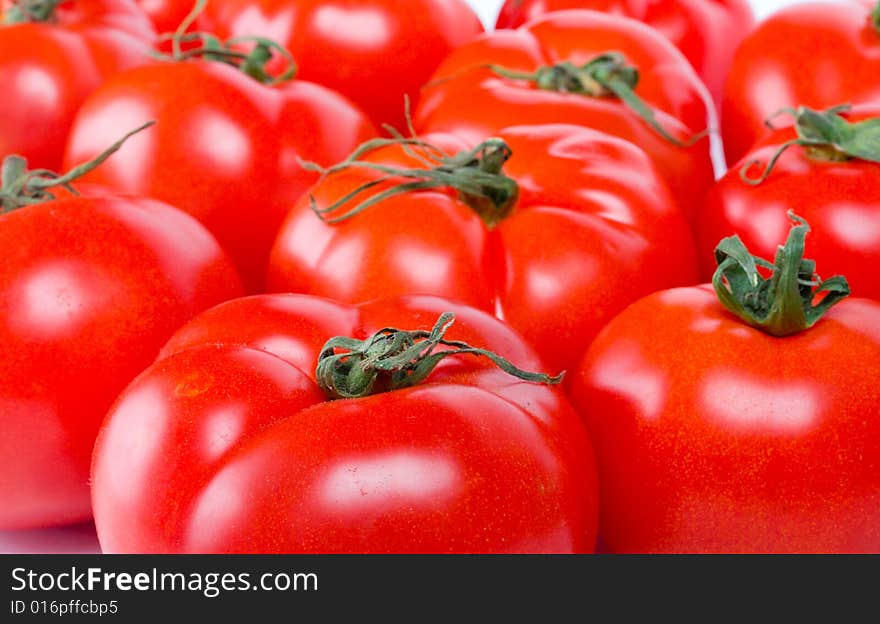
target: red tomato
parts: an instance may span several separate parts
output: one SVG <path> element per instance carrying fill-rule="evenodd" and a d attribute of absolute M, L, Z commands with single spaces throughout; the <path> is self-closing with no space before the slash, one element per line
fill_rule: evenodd
<path fill-rule="evenodd" d="M 0 528 L 22 528 L 61 524 L 90 518 L 89 463 L 98 426 L 118 393 L 152 360 L 171 333 L 203 309 L 241 294 L 240 284 L 230 261 L 207 231 L 188 215 L 154 200 L 104 197 L 64 199 L 28 206 L 0 216 L 0 246 L 4 259 L 0 271 L 0 338 L 5 354 L 0 363 L 0 398 L 3 434 L 0 439 L 0 489 L 3 493 Z"/>
<path fill-rule="evenodd" d="M 510 127 L 500 134 L 513 154 L 501 175 L 490 176 L 491 184 L 512 185 L 499 223 L 486 225 L 479 215 L 479 199 L 461 199 L 454 188 L 443 187 L 410 192 L 386 199 L 342 223 L 328 224 L 313 213 L 310 197 L 323 209 L 361 185 L 375 180 L 384 174 L 359 167 L 329 174 L 295 205 L 281 229 L 271 255 L 268 282 L 270 290 L 331 296 L 350 303 L 409 293 L 427 293 L 451 298 L 499 315 L 520 332 L 552 368 L 571 367 L 590 340 L 611 317 L 640 296 L 662 288 L 696 282 L 694 247 L 687 224 L 646 155 L 630 143 L 586 128 L 562 125 Z M 360 161 L 409 167 L 425 165 L 397 144 L 362 156 Z M 466 144 L 448 135 L 429 135 L 423 138 L 450 153 L 467 152 Z M 369 190 L 372 198 L 402 181 L 398 177 Z M 458 175 L 471 175 L 478 168 L 465 165 Z"/>
<path fill-rule="evenodd" d="M 74 0 L 59 4 L 45 23 L 20 23 L 0 27 L 0 81 L 5 87 L 4 97 L 0 101 L 0 155 L 17 154 L 27 158 L 33 168 L 60 170 L 65 141 L 75 113 L 87 95 L 110 75 L 147 61 L 146 51 L 156 37 L 148 20 L 132 0 Z M 13 4 L 10 0 L 4 0 L 1 5 L 4 21 L 14 18 Z"/>
<path fill-rule="evenodd" d="M 874 0 L 848 0 L 844 2 L 805 2 L 782 9 L 760 24 L 743 42 L 737 52 L 726 84 L 722 108 L 723 136 L 728 163 L 736 163 L 766 132 L 765 119 L 783 107 L 806 106 L 821 109 L 848 103 L 880 102 L 880 25 L 871 21 L 871 7 L 877 4 Z"/>
<path fill-rule="evenodd" d="M 724 309 L 709 286 L 657 292 L 634 304 L 606 326 L 590 347 L 572 383 L 572 395 L 586 419 L 596 449 L 601 489 L 600 529 L 611 552 L 735 552 L 877 552 L 880 548 L 880 341 L 880 303 L 867 299 L 850 299 L 838 304 L 809 330 L 779 338 L 748 326 Z M 791 271 L 783 289 L 812 302 L 813 293 L 795 280 L 809 277 L 811 266 L 798 275 Z M 750 295 L 761 305 L 760 284 Z"/>
<path fill-rule="evenodd" d="M 713 245 L 723 237 L 736 233 L 755 254 L 770 258 L 790 226 L 786 213 L 791 207 L 815 227 L 815 232 L 808 241 L 808 253 L 826 273 L 846 275 L 855 295 L 880 299 L 880 216 L 880 149 L 873 147 L 875 162 L 857 159 L 840 160 L 842 154 L 826 144 L 826 154 L 819 153 L 819 147 L 792 147 L 785 152 L 760 184 L 748 184 L 742 179 L 743 169 L 748 176 L 757 177 L 783 145 L 797 137 L 795 130 L 790 127 L 777 130 L 764 139 L 720 180 L 709 196 L 698 221 L 698 244 L 703 275 L 707 280 L 714 271 Z M 875 127 L 880 126 L 880 107 L 860 107 L 859 111 L 848 116 L 853 121 L 872 119 Z"/>
<path fill-rule="evenodd" d="M 175 32 L 180 25 L 193 9 L 195 5 L 195 0 L 137 0 L 138 4 L 147 15 L 155 26 L 157 31 L 162 34 Z"/>
<path fill-rule="evenodd" d="M 377 125 L 390 124 L 399 129 L 405 129 L 404 94 L 414 102 L 418 99 L 419 90 L 450 51 L 484 31 L 479 20 L 464 0 L 226 0 L 209 3 L 198 22 L 199 27 L 222 36 L 260 35 L 277 41 L 290 50 L 296 60 L 300 77 L 330 87 L 347 96 L 367 113 Z"/>
<path fill-rule="evenodd" d="M 654 160 L 687 215 L 692 215 L 715 178 L 706 137 L 687 149 L 665 138 L 628 104 L 601 89 L 589 96 L 590 89 L 598 87 L 596 76 L 576 73 L 558 83 L 540 89 L 534 80 L 507 78 L 485 66 L 490 63 L 528 75 L 543 67 L 549 77 L 557 77 L 556 71 L 564 61 L 579 67 L 609 53 L 620 52 L 635 74 L 621 68 L 612 74 L 616 82 L 630 78 L 636 85 L 633 91 L 654 114 L 659 127 L 683 143 L 707 128 L 714 113 L 709 95 L 692 68 L 677 49 L 651 28 L 634 20 L 592 11 L 554 12 L 515 31 L 496 31 L 458 49 L 447 58 L 425 91 L 414 117 L 418 132 L 449 132 L 477 142 L 507 126 L 521 124 L 568 123 L 595 128 L 638 144 Z"/>
<path fill-rule="evenodd" d="M 75 119 L 65 157 L 68 166 L 94 157 L 121 128 L 135 127 L 153 118 L 157 126 L 131 139 L 112 159 L 88 176 L 86 180 L 127 193 L 154 197 L 174 204 L 199 219 L 215 235 L 236 264 L 250 293 L 262 290 L 269 250 L 286 210 L 318 176 L 301 170 L 298 158 L 325 163 L 335 162 L 376 132 L 365 116 L 338 94 L 314 84 L 297 81 L 278 88 L 263 85 L 229 65 L 204 59 L 177 63 L 155 63 L 114 76 L 89 97 Z"/>
<path fill-rule="evenodd" d="M 358 308 L 303 295 L 265 295 L 232 301 L 212 309 L 182 329 L 165 348 L 160 359 L 129 386 L 108 415 L 96 445 L 93 464 L 93 499 L 98 532 L 104 552 L 221 553 L 593 552 L 597 509 L 594 458 L 582 423 L 559 389 L 513 379 L 483 358 L 461 355 L 445 358 L 424 384 L 360 398 L 327 401 L 315 381 L 317 356 L 331 336 L 366 338 L 385 326 L 430 330 L 441 312 L 452 312 L 457 318 L 447 337 L 496 351 L 517 365 L 539 371 L 541 362 L 509 327 L 481 312 L 434 297 L 411 297 L 378 301 Z"/>
<path fill-rule="evenodd" d="M 745 0 L 716 0 L 709 2 L 701 0 L 506 0 L 497 19 L 497 28 L 516 28 L 551 11 L 579 8 L 597 10 L 629 17 L 645 22 L 667 37 L 688 59 L 706 84 L 715 101 L 719 103 L 722 90 L 735 50 L 754 25 L 755 21 L 749 3 Z"/>

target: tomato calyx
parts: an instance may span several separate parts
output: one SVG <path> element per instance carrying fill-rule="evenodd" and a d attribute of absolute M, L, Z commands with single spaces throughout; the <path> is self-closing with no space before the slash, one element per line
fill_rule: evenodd
<path fill-rule="evenodd" d="M 628 63 L 624 55 L 618 52 L 607 52 L 597 56 L 580 67 L 569 61 L 564 61 L 548 66 L 540 67 L 534 72 L 514 71 L 499 65 L 490 64 L 485 66 L 500 77 L 531 82 L 540 89 L 550 91 L 596 97 L 616 97 L 668 142 L 680 147 L 690 147 L 707 135 L 708 129 L 698 133 L 686 141 L 682 141 L 671 135 L 656 118 L 655 111 L 644 102 L 635 92 L 640 79 L 639 69 Z"/>
<path fill-rule="evenodd" d="M 193 9 L 184 19 L 174 33 L 160 36 L 160 41 L 171 41 L 171 55 L 154 52 L 153 56 L 163 61 L 182 62 L 197 58 L 231 65 L 250 77 L 265 85 L 272 86 L 291 80 L 296 75 L 297 66 L 290 52 L 280 44 L 268 38 L 256 36 L 243 36 L 230 38 L 224 41 L 212 34 L 204 32 L 187 32 L 207 4 L 207 0 L 198 0 Z M 286 69 L 275 77 L 267 71 L 267 65 L 276 54 L 285 59 Z M 253 45 L 249 52 L 242 51 L 240 46 L 249 46 Z"/>
<path fill-rule="evenodd" d="M 772 115 L 766 122 L 771 129 L 775 129 L 771 122 L 780 115 L 788 114 L 794 117 L 797 137 L 781 145 L 772 156 L 760 174 L 756 178 L 749 175 L 753 167 L 762 164 L 757 160 L 751 160 L 745 163 L 740 170 L 740 176 L 743 181 L 752 185 L 758 185 L 764 182 L 771 174 L 780 157 L 791 147 L 798 146 L 805 148 L 808 156 L 813 159 L 829 162 L 839 162 L 856 159 L 880 163 L 880 117 L 857 122 L 850 122 L 840 115 L 852 109 L 850 105 L 840 105 L 823 111 L 819 111 L 803 106 L 796 109 L 785 108 Z"/>
<path fill-rule="evenodd" d="M 777 337 L 790 336 L 809 329 L 832 307 L 851 294 L 846 278 L 838 275 L 823 281 L 816 274 L 815 262 L 804 258 L 804 242 L 810 228 L 806 221 L 789 210 L 788 215 L 794 224 L 789 233 L 786 243 L 778 248 L 774 263 L 751 255 L 737 234 L 721 241 L 714 252 L 718 266 L 712 281 L 716 294 L 727 309 L 751 326 Z M 758 267 L 770 270 L 770 279 L 764 278 Z"/>
<path fill-rule="evenodd" d="M 878 35 L 880 35 L 880 1 L 878 1 L 871 13 L 871 18 L 872 24 Z"/>
<path fill-rule="evenodd" d="M 57 199 L 50 189 L 62 187 L 75 196 L 79 194 L 71 183 L 100 165 L 122 146 L 128 138 L 154 125 L 156 121 L 150 121 L 127 134 L 92 160 L 82 164 L 61 175 L 46 169 L 29 170 L 26 159 L 17 155 L 11 155 L 5 158 L 0 166 L 0 214 L 4 214 L 23 207 Z"/>
<path fill-rule="evenodd" d="M 55 21 L 55 8 L 65 0 L 18 0 L 5 13 L 3 17 L 3 23 L 7 25 L 32 22 L 41 23 L 51 23 Z"/>
<path fill-rule="evenodd" d="M 318 172 L 324 176 L 351 168 L 360 168 L 384 174 L 379 178 L 364 183 L 329 206 L 319 207 L 313 196 L 309 195 L 312 211 L 328 224 L 336 224 L 351 218 L 374 205 L 397 195 L 424 190 L 450 188 L 457 190 L 459 198 L 474 210 L 489 228 L 493 228 L 511 213 L 519 196 L 518 183 L 504 173 L 503 166 L 512 155 L 512 149 L 501 138 L 490 138 L 471 149 L 452 155 L 420 139 L 399 136 L 389 139 L 381 138 L 368 141 L 361 145 L 344 161 L 327 169 L 313 162 L 301 162 L 304 169 Z M 380 163 L 361 160 L 364 155 L 387 146 L 399 146 L 425 166 L 412 168 L 384 165 Z M 412 180 L 395 184 L 379 193 L 360 199 L 363 194 L 381 184 L 393 181 L 397 178 Z M 338 216 L 333 215 L 351 202 L 357 202 Z"/>
<path fill-rule="evenodd" d="M 343 336 L 333 337 L 322 347 L 316 371 L 316 378 L 321 389 L 331 399 L 361 398 L 372 395 L 411 387 L 423 382 L 443 359 L 466 354 L 486 357 L 506 373 L 524 381 L 553 385 L 559 384 L 565 376 L 564 372 L 556 376 L 524 371 L 493 352 L 474 347 L 464 342 L 445 340 L 445 334 L 455 321 L 455 314 L 448 312 L 441 315 L 430 332 L 422 330 L 409 331 L 392 328 L 381 329 L 365 341 Z M 436 350 L 441 346 L 449 348 L 441 351 Z"/>

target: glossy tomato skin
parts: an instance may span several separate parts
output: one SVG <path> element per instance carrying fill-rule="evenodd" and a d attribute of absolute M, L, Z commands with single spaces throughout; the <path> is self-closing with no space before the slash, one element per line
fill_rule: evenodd
<path fill-rule="evenodd" d="M 99 535 L 104 552 L 294 553 L 591 552 L 595 544 L 596 488 L 592 451 L 582 423 L 559 390 L 502 377 L 482 359 L 447 358 L 422 386 L 361 399 L 327 402 L 314 384 L 314 358 L 331 335 L 367 336 L 384 326 L 430 327 L 442 311 L 453 311 L 457 318 L 449 337 L 487 346 L 527 367 L 542 365 L 528 347 L 504 324 L 475 310 L 434 297 L 410 297 L 373 302 L 360 308 L 303 295 L 264 295 L 228 302 L 193 320 L 166 346 L 160 359 L 132 383 L 109 413 L 96 446 L 93 464 L 93 498 Z"/>
<path fill-rule="evenodd" d="M 880 86 L 876 78 L 880 70 L 880 33 L 870 22 L 871 9 L 876 3 L 865 0 L 848 0 L 840 3 L 805 2 L 782 9 L 763 21 L 744 41 L 736 53 L 726 84 L 722 109 L 723 139 L 728 162 L 735 164 L 767 131 L 764 121 L 783 107 L 807 106 L 823 109 L 844 104 L 880 102 Z"/>
<path fill-rule="evenodd" d="M 719 102 L 722 89 L 736 48 L 754 26 L 755 19 L 747 0 L 717 0 L 710 2 L 699 0 L 507 0 L 502 7 L 497 22 L 497 28 L 516 28 L 549 12 L 570 9 L 587 9 L 622 15 L 643 21 L 663 34 L 686 56 L 707 86 L 715 101 Z"/>
<path fill-rule="evenodd" d="M 274 292 L 303 292 L 354 303 L 395 295 L 425 293 L 451 298 L 501 316 L 521 333 L 551 367 L 558 371 L 574 365 L 590 340 L 611 317 L 633 301 L 654 290 L 697 282 L 695 251 L 688 225 L 647 156 L 629 142 L 578 126 L 550 125 L 506 128 L 500 134 L 514 152 L 504 169 L 519 185 L 519 198 L 512 214 L 490 230 L 471 208 L 449 190 L 409 193 L 382 201 L 343 223 L 327 224 L 314 214 L 308 196 L 298 201 L 287 217 L 272 252 L 267 286 Z M 359 168 L 326 177 L 308 192 L 319 206 L 326 206 L 379 175 Z M 370 161 L 409 167 L 420 165 L 397 146 L 365 156 Z M 471 146 L 448 135 L 427 135 L 423 138 L 453 154 Z"/>
<path fill-rule="evenodd" d="M 230 66 L 221 63 L 200 60 L 180 63 L 154 63 L 115 76 L 89 97 L 76 117 L 64 159 L 67 167 L 93 158 L 118 138 L 120 128 L 134 128 L 152 119 L 157 125 L 129 139 L 114 157 L 83 179 L 118 191 L 153 197 L 166 201 L 193 215 L 210 230 L 233 259 L 249 292 L 262 291 L 267 254 L 286 210 L 318 175 L 302 171 L 298 158 L 331 164 L 376 132 L 360 111 L 338 95 L 317 85 L 295 83 L 276 89 L 264 86 Z"/>
<path fill-rule="evenodd" d="M 0 27 L 0 81 L 7 87 L 0 105 L 0 155 L 18 154 L 27 158 L 32 168 L 46 168 L 57 172 L 61 166 L 65 142 L 76 111 L 91 91 L 112 74 L 148 61 L 147 51 L 155 38 L 155 32 L 149 22 L 132 0 L 77 0 L 61 4 L 56 10 L 56 22 L 19 24 Z M 3 2 L 2 9 L 9 10 L 10 2 Z"/>
<path fill-rule="evenodd" d="M 692 215 L 715 178 L 706 137 L 689 148 L 679 147 L 663 138 L 618 99 L 540 90 L 530 82 L 502 78 L 484 67 L 493 63 L 509 69 L 526 72 L 567 60 L 579 65 L 607 52 L 620 51 L 640 72 L 640 81 L 635 92 L 649 106 L 656 109 L 658 122 L 671 134 L 684 142 L 708 127 L 714 112 L 709 93 L 685 58 L 663 36 L 636 20 L 584 10 L 551 13 L 515 31 L 493 31 L 456 50 L 445 60 L 425 89 L 414 117 L 418 133 L 448 132 L 478 143 L 509 125 L 560 123 L 575 124 L 600 130 L 638 144 L 657 165 L 686 214 Z"/>
<path fill-rule="evenodd" d="M 347 96 L 367 113 L 376 125 L 389 124 L 402 131 L 406 128 L 404 94 L 415 104 L 421 88 L 448 53 L 484 31 L 479 19 L 464 0 L 246 0 L 227 0 L 209 3 L 199 20 L 199 27 L 224 37 L 250 35 L 258 35 L 278 41 L 291 52 L 296 61 L 300 78 L 325 85 Z"/>
<path fill-rule="evenodd" d="M 792 209 L 814 229 L 806 241 L 806 256 L 814 260 L 825 278 L 841 274 L 847 278 L 854 296 L 880 299 L 880 277 L 876 271 L 880 256 L 880 164 L 855 159 L 842 162 L 832 162 L 809 155 L 804 148 L 791 147 L 779 160 L 766 180 L 758 185 L 747 185 L 740 177 L 741 169 L 753 160 L 762 164 L 749 167 L 749 175 L 757 176 L 775 152 L 786 142 L 796 137 L 793 128 L 781 128 L 766 137 L 724 176 L 712 190 L 698 219 L 697 238 L 702 275 L 708 281 L 714 271 L 714 247 L 723 238 L 737 233 L 754 255 L 773 259 L 779 241 L 784 239 L 791 223 L 786 213 Z M 880 115 L 880 107 L 860 107 L 859 112 L 849 115 L 852 122 Z"/>
<path fill-rule="evenodd" d="M 187 215 L 155 200 L 105 197 L 65 199 L 23 208 L 0 217 L 0 243 L 5 259 L 0 272 L 0 334 L 4 347 L 0 393 L 3 434 L 0 438 L 0 488 L 3 492 L 0 526 L 5 529 L 56 525 L 90 518 L 89 467 L 92 448 L 99 424 L 116 396 L 155 357 L 163 343 L 180 326 L 202 310 L 241 293 L 241 287 L 231 263 L 207 231 Z"/>
<path fill-rule="evenodd" d="M 657 292 L 631 306 L 604 329 L 587 353 L 572 382 L 572 397 L 585 417 L 596 448 L 601 488 L 600 530 L 611 552 L 662 553 L 800 553 L 877 552 L 880 546 L 880 421 L 878 417 L 880 361 L 880 303 L 865 298 L 842 301 L 808 332 L 777 339 L 745 325 L 723 309 L 709 286 Z"/>

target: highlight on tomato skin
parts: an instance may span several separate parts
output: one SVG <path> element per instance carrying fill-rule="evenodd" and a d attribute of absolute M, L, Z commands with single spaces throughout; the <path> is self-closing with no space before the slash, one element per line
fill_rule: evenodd
<path fill-rule="evenodd" d="M 588 350 L 571 379 L 571 397 L 585 419 L 597 453 L 600 489 L 600 531 L 611 553 L 874 553 L 880 551 L 880 473 L 877 469 L 880 452 L 880 331 L 880 301 L 851 297 L 844 277 L 834 276 L 822 281 L 814 273 L 823 269 L 804 257 L 807 223 L 795 215 L 788 241 L 772 262 L 752 256 L 736 235 L 723 240 L 716 251 L 719 265 L 713 285 L 659 291 L 635 303 L 607 325 Z"/>
<path fill-rule="evenodd" d="M 413 553 L 594 552 L 598 517 L 594 457 L 584 425 L 553 378 L 543 376 L 543 363 L 505 323 L 467 306 L 427 295 L 394 298 L 353 306 L 306 295 L 262 295 L 226 302 L 197 317 L 173 336 L 159 358 L 122 393 L 105 420 L 92 457 L 92 498 L 102 550 L 113 553 Z M 384 351 L 393 332 L 382 328 L 403 328 L 417 332 L 399 344 L 427 356 L 450 349 L 467 351 L 442 358 L 422 383 L 358 398 L 329 401 L 315 382 L 319 356 L 336 353 L 344 366 L 348 350 L 372 345 Z M 517 380 L 488 357 L 471 353 L 470 346 L 494 352 L 530 380 Z"/>

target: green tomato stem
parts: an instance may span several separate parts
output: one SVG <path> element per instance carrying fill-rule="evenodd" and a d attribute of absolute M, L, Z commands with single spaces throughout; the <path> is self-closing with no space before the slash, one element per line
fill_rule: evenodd
<path fill-rule="evenodd" d="M 712 280 L 715 291 L 723 305 L 746 323 L 776 337 L 790 336 L 809 329 L 832 307 L 851 294 L 845 277 L 838 276 L 822 281 L 815 273 L 815 261 L 803 259 L 805 238 L 810 229 L 806 221 L 789 211 L 788 216 L 794 222 L 785 244 L 779 247 L 773 263 L 751 255 L 739 237 L 735 235 L 721 241 L 715 251 L 718 266 Z M 759 266 L 769 270 L 772 276 L 766 280 L 758 270 Z"/>
<path fill-rule="evenodd" d="M 316 378 L 325 395 L 331 399 L 361 398 L 375 394 L 411 387 L 422 383 L 443 359 L 467 354 L 486 357 L 505 372 L 524 381 L 553 385 L 562 382 L 565 373 L 554 376 L 524 371 L 497 354 L 462 342 L 445 340 L 445 335 L 455 320 L 454 314 L 448 312 L 441 315 L 431 331 L 408 331 L 392 328 L 383 329 L 364 341 L 342 336 L 332 338 L 322 347 L 316 371 Z M 437 351 L 441 345 L 450 349 Z"/>

